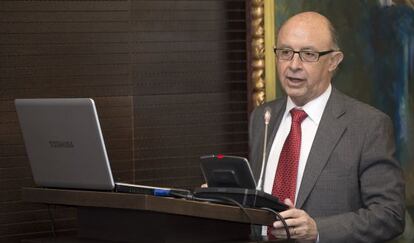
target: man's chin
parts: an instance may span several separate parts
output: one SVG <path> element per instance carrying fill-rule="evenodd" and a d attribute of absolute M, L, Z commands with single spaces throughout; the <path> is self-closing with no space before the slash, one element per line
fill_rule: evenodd
<path fill-rule="evenodd" d="M 285 86 L 285 91 L 288 96 L 293 97 L 300 97 L 306 94 L 306 89 L 303 87 L 297 87 L 287 86 L 286 88 Z"/>
<path fill-rule="evenodd" d="M 301 89 L 286 89 L 285 91 L 287 95 L 291 98 L 294 103 L 299 106 L 303 106 L 305 104 L 303 104 L 306 99 L 305 94 L 306 94 L 305 90 Z"/>

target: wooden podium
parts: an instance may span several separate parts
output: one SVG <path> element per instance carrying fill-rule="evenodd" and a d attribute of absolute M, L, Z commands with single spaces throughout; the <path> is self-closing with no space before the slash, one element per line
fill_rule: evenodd
<path fill-rule="evenodd" d="M 232 206 L 165 197 L 158 197 L 147 195 L 123 193 L 74 190 L 31 188 L 23 188 L 22 193 L 23 200 L 28 202 L 61 205 L 76 207 L 78 214 L 78 239 L 105 240 L 116 242 L 147 242 L 151 243 L 160 242 L 172 243 L 177 242 L 249 242 L 250 223 L 266 225 L 274 221 L 273 215 L 264 210 L 248 209 L 243 212 L 240 208 Z"/>

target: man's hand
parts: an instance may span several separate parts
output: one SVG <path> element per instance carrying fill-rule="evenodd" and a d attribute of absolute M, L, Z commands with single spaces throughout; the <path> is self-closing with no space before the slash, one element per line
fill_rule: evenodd
<path fill-rule="evenodd" d="M 289 209 L 284 211 L 279 214 L 284 218 L 286 222 L 289 227 L 289 231 L 292 239 L 296 239 L 305 240 L 311 242 L 316 242 L 318 234 L 317 226 L 315 221 L 303 210 L 299 209 L 296 209 L 290 199 L 287 199 L 283 202 L 288 205 Z M 277 238 L 287 238 L 286 232 L 283 225 L 281 221 L 274 221 L 271 233 Z"/>

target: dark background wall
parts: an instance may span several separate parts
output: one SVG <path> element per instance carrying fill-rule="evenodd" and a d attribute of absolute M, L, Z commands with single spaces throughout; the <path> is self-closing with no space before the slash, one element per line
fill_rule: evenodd
<path fill-rule="evenodd" d="M 150 185 L 194 188 L 202 183 L 198 157 L 203 154 L 222 153 L 247 156 L 247 142 L 246 19 L 245 1 L 239 0 L 146 0 L 71 1 L 61 0 L 41 0 L 37 1 L 0 1 L 0 242 L 17 242 L 21 239 L 51 235 L 51 222 L 46 205 L 24 203 L 21 199 L 21 187 L 33 185 L 30 168 L 16 116 L 13 100 L 17 98 L 62 97 L 90 97 L 95 99 L 115 180 Z M 76 229 L 75 212 L 72 208 L 50 207 L 58 234 L 71 233 Z"/>

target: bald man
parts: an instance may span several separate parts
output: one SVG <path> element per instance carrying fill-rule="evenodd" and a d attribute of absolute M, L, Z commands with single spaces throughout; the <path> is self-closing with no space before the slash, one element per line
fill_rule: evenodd
<path fill-rule="evenodd" d="M 292 238 L 310 242 L 382 242 L 392 239 L 404 230 L 404 183 L 399 163 L 395 158 L 395 148 L 392 122 L 388 116 L 376 109 L 349 97 L 336 90 L 331 84 L 335 71 L 344 57 L 338 45 L 334 28 L 327 18 L 315 12 L 305 12 L 296 15 L 287 20 L 280 29 L 275 49 L 278 75 L 281 85 L 287 96 L 265 104 L 252 111 L 249 127 L 250 145 L 250 159 L 254 175 L 258 181 L 262 170 L 264 175 L 264 191 L 273 194 L 286 203 L 291 208 L 280 213 L 286 220 Z M 267 230 L 262 230 L 261 234 L 280 238 L 287 238 L 281 221 L 277 221 Z M 263 160 L 263 139 L 265 127 L 265 112 L 268 108 L 272 111 L 268 127 L 267 157 Z M 262 161 L 267 161 L 267 166 L 262 166 Z"/>

